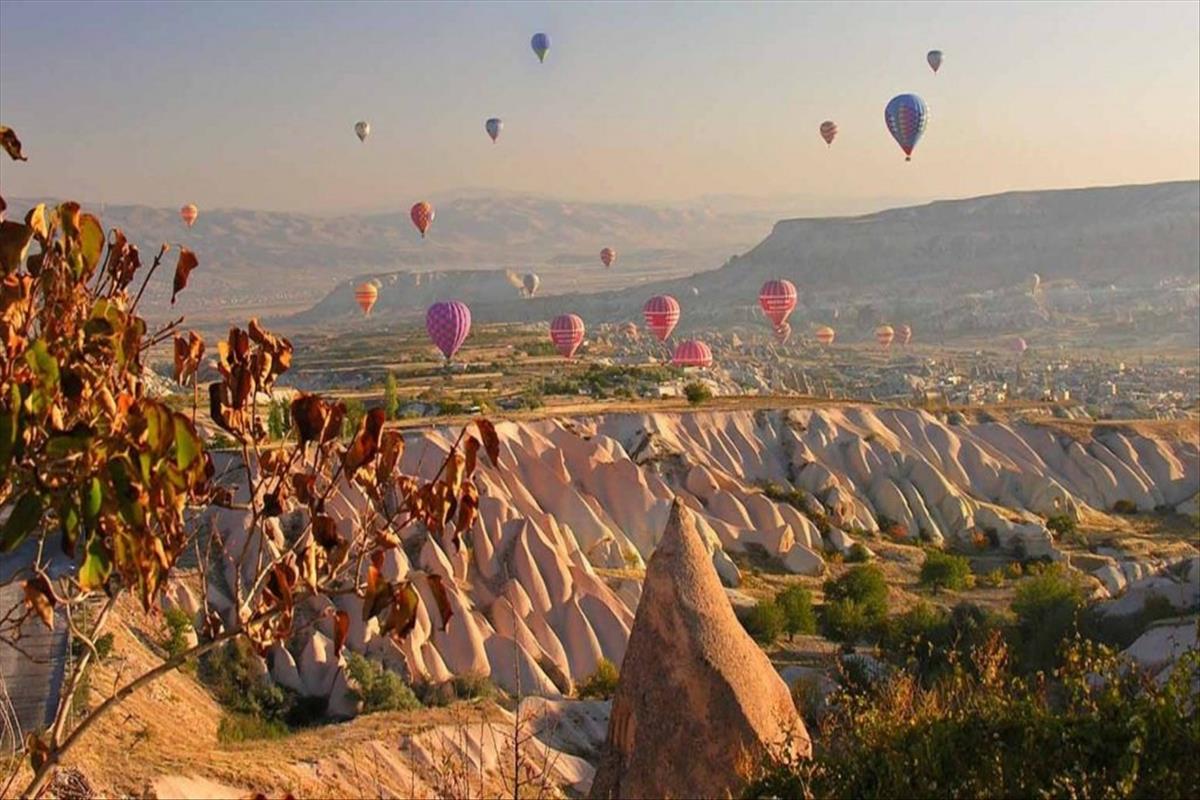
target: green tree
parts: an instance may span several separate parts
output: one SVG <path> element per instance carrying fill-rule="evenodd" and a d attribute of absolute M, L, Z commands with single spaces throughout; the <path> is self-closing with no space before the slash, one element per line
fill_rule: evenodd
<path fill-rule="evenodd" d="M 878 566 L 869 564 L 854 567 L 838 578 L 826 581 L 824 587 L 826 603 L 822 610 L 822 624 L 826 636 L 837 641 L 854 642 L 874 635 L 887 616 L 887 583 L 883 572 Z"/>
<path fill-rule="evenodd" d="M 926 556 L 921 568 L 919 578 L 920 584 L 932 589 L 936 593 L 944 589 L 959 591 L 969 588 L 974 584 L 969 562 L 965 557 L 955 555 L 932 549 L 926 552 Z"/>
<path fill-rule="evenodd" d="M 577 686 L 577 694 L 579 698 L 609 699 L 615 694 L 619 680 L 619 672 L 617 666 L 607 659 L 601 658 L 595 671 Z"/>
<path fill-rule="evenodd" d="M 684 388 L 685 397 L 691 405 L 699 405 L 711 399 L 713 395 L 711 390 L 706 384 L 696 381 L 687 384 Z"/>
<path fill-rule="evenodd" d="M 1055 563 L 1043 571 L 1018 584 L 1012 605 L 1012 609 L 1017 618 L 1018 651 L 1020 663 L 1028 670 L 1048 670 L 1057 665 L 1062 644 L 1076 625 L 1085 603 L 1085 594 L 1078 576 Z"/>
<path fill-rule="evenodd" d="M 384 409 L 388 419 L 396 419 L 399 413 L 400 403 L 396 378 L 393 374 L 389 372 L 385 380 L 384 391 Z"/>
<path fill-rule="evenodd" d="M 774 601 L 768 599 L 759 601 L 750 611 L 743 622 L 743 626 L 752 637 L 761 644 L 766 645 L 772 644 L 784 630 L 786 623 L 784 612 Z"/>
<path fill-rule="evenodd" d="M 811 593 L 801 585 L 793 585 L 778 593 L 775 599 L 775 603 L 782 611 L 784 622 L 784 630 L 791 640 L 796 634 L 811 634 L 816 632 L 816 619 L 812 603 Z"/>

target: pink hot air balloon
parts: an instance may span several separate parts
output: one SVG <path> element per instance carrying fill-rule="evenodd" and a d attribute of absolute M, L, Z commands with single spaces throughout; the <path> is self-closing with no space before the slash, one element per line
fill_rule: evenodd
<path fill-rule="evenodd" d="M 185 225 L 189 228 L 193 226 L 198 217 L 198 207 L 194 204 L 187 204 L 182 207 L 180 211 L 180 216 Z"/>
<path fill-rule="evenodd" d="M 565 358 L 569 359 L 573 357 L 577 349 L 583 340 L 585 332 L 585 327 L 581 318 L 574 314 L 565 314 L 557 316 L 551 323 L 550 330 L 551 338 L 558 352 Z"/>
<path fill-rule="evenodd" d="M 696 340 L 687 340 L 677 345 L 672 361 L 675 366 L 707 368 L 712 364 L 713 358 L 711 350 L 706 343 Z"/>
<path fill-rule="evenodd" d="M 838 132 L 838 126 L 832 121 L 827 120 L 821 123 L 819 130 L 821 136 L 828 145 L 831 145 Z"/>
<path fill-rule="evenodd" d="M 901 324 L 896 327 L 895 331 L 896 341 L 902 346 L 907 345 L 911 342 L 913 334 L 912 328 L 907 324 Z"/>
<path fill-rule="evenodd" d="M 651 331 L 659 341 L 664 341 L 668 338 L 678 322 L 680 317 L 680 307 L 676 299 L 668 295 L 658 295 L 648 299 L 643 308 L 643 313 L 647 329 Z"/>
<path fill-rule="evenodd" d="M 792 331 L 790 324 L 785 321 L 775 328 L 774 333 L 776 342 L 781 345 L 785 344 L 790 338 Z"/>
<path fill-rule="evenodd" d="M 760 289 L 759 302 L 768 319 L 777 327 L 784 322 L 796 306 L 797 300 L 797 289 L 790 281 L 782 279 L 774 279 L 766 282 Z"/>
<path fill-rule="evenodd" d="M 435 217 L 435 212 L 433 207 L 429 202 L 422 201 L 413 205 L 410 211 L 410 216 L 413 223 L 421 233 L 422 238 L 425 238 L 426 233 Z"/>
<path fill-rule="evenodd" d="M 434 303 L 428 310 L 426 317 L 426 327 L 432 341 L 448 360 L 452 358 L 468 336 L 471 325 L 471 313 L 468 306 L 458 301 L 442 301 Z"/>
<path fill-rule="evenodd" d="M 882 347 L 886 348 L 891 345 L 895 337 L 895 330 L 890 326 L 885 324 L 877 327 L 874 334 L 876 340 Z"/>
<path fill-rule="evenodd" d="M 600 253 L 600 258 L 603 264 L 607 269 L 615 261 L 617 255 L 615 250 L 609 247 L 604 247 Z"/>
<path fill-rule="evenodd" d="M 836 334 L 835 330 L 829 326 L 820 326 L 815 333 L 816 340 L 823 346 L 829 346 L 834 342 Z"/>
<path fill-rule="evenodd" d="M 1019 355 L 1022 355 L 1028 348 L 1026 340 L 1021 337 L 1016 337 L 1010 341 L 1010 349 Z"/>

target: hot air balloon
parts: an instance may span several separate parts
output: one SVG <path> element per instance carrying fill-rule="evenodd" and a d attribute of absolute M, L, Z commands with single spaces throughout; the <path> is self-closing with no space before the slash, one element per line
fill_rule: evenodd
<path fill-rule="evenodd" d="M 542 64 L 550 48 L 550 39 L 547 34 L 539 32 L 534 34 L 531 40 L 531 47 L 539 59 Z"/>
<path fill-rule="evenodd" d="M 603 264 L 607 269 L 615 261 L 617 255 L 615 250 L 609 247 L 605 247 L 600 252 L 600 258 Z"/>
<path fill-rule="evenodd" d="M 580 317 L 574 314 L 565 314 L 557 316 L 551 323 L 550 335 L 556 349 L 563 357 L 568 359 L 572 358 L 584 337 L 585 331 L 584 323 Z"/>
<path fill-rule="evenodd" d="M 624 322 L 621 327 L 621 332 L 628 338 L 635 341 L 640 338 L 640 334 L 638 328 L 634 322 Z"/>
<path fill-rule="evenodd" d="M 1010 341 L 1010 349 L 1018 355 L 1022 355 L 1028 348 L 1026 340 L 1021 337 L 1016 337 Z"/>
<path fill-rule="evenodd" d="M 899 324 L 895 330 L 895 335 L 897 340 L 900 345 L 908 345 L 911 341 L 913 333 L 911 326 L 907 324 Z"/>
<path fill-rule="evenodd" d="M 713 358 L 711 350 L 707 344 L 698 340 L 687 340 L 677 345 L 671 363 L 681 367 L 692 367 L 707 368 L 712 364 Z"/>
<path fill-rule="evenodd" d="M 936 74 L 943 60 L 943 52 L 940 50 L 932 50 L 927 53 L 927 61 L 932 70 Z"/>
<path fill-rule="evenodd" d="M 370 124 L 366 121 L 358 121 L 354 127 L 355 132 L 361 143 L 364 142 L 370 134 L 371 128 Z"/>
<path fill-rule="evenodd" d="M 485 130 L 492 140 L 495 143 L 503 128 L 503 123 L 501 119 L 497 118 L 489 118 L 485 123 Z"/>
<path fill-rule="evenodd" d="M 877 327 L 874 334 L 876 340 L 882 347 L 886 348 L 890 346 L 895 336 L 895 330 L 890 326 L 885 324 Z"/>
<path fill-rule="evenodd" d="M 539 276 L 532 272 L 526 274 L 523 278 L 523 286 L 527 297 L 533 297 L 535 294 L 540 284 L 540 280 Z"/>
<path fill-rule="evenodd" d="M 885 122 L 889 131 L 906 155 L 906 161 L 911 160 L 911 154 L 927 126 L 929 115 L 928 108 L 922 99 L 914 94 L 903 94 L 892 98 L 885 108 Z"/>
<path fill-rule="evenodd" d="M 821 136 L 828 145 L 831 145 L 838 132 L 838 126 L 832 121 L 827 120 L 821 123 L 819 130 Z"/>
<path fill-rule="evenodd" d="M 696 297 L 700 296 L 700 291 L 698 287 L 694 286 L 692 286 L 691 288 L 690 286 L 691 293 Z"/>
<path fill-rule="evenodd" d="M 835 339 L 836 333 L 832 327 L 826 326 L 820 326 L 814 334 L 817 341 L 823 346 L 827 346 L 833 343 Z"/>
<path fill-rule="evenodd" d="M 759 302 L 768 319 L 777 327 L 784 322 L 796 306 L 797 300 L 797 291 L 795 285 L 785 279 L 773 279 L 766 282 L 760 289 Z"/>
<path fill-rule="evenodd" d="M 194 204 L 187 204 L 182 207 L 180 211 L 180 216 L 185 225 L 189 228 L 193 226 L 198 217 L 198 207 Z"/>
<path fill-rule="evenodd" d="M 448 360 L 457 352 L 469 334 L 471 323 L 471 313 L 469 307 L 459 301 L 439 301 L 429 307 L 426 317 L 427 331 L 432 341 Z"/>
<path fill-rule="evenodd" d="M 414 224 L 421 233 L 422 238 L 425 238 L 426 233 L 435 217 L 435 212 L 433 207 L 429 202 L 422 201 L 413 205 L 410 212 L 410 216 Z"/>
<path fill-rule="evenodd" d="M 668 295 L 657 295 L 649 299 L 642 308 L 647 328 L 660 341 L 664 341 L 668 338 L 678 322 L 680 317 L 680 307 L 676 299 Z"/>
<path fill-rule="evenodd" d="M 1030 274 L 1030 293 L 1035 296 L 1037 295 L 1040 288 L 1041 278 L 1038 273 L 1035 272 Z"/>
<path fill-rule="evenodd" d="M 786 322 L 784 322 L 774 328 L 774 333 L 776 342 L 781 345 L 785 344 L 790 338 L 792 331 L 790 324 Z"/>
<path fill-rule="evenodd" d="M 355 291 L 355 299 L 365 315 L 369 314 L 378 297 L 378 291 L 376 286 L 369 281 L 358 286 Z"/>

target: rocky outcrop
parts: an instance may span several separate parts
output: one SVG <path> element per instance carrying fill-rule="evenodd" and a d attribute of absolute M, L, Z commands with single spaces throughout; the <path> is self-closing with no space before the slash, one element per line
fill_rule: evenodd
<path fill-rule="evenodd" d="M 696 530 L 692 513 L 676 502 L 662 538 L 648 566 L 641 603 L 638 608 L 613 705 L 606 742 L 591 793 L 596 798 L 655 797 L 722 797 L 738 794 L 745 783 L 740 771 L 761 759 L 770 748 L 790 748 L 799 756 L 811 755 L 811 742 L 787 689 L 765 655 L 738 623 Z"/>

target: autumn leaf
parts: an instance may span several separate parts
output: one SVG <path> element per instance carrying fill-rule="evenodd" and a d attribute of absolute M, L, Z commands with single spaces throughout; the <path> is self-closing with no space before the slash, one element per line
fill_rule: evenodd
<path fill-rule="evenodd" d="M 203 338 L 194 331 L 189 331 L 187 338 L 178 333 L 174 337 L 174 377 L 176 382 L 182 386 L 193 384 L 205 350 Z"/>
<path fill-rule="evenodd" d="M 328 418 L 328 407 L 322 398 L 314 394 L 300 394 L 293 399 L 291 408 L 294 424 L 298 433 L 299 441 L 302 446 L 321 437 Z"/>
<path fill-rule="evenodd" d="M 458 513 L 455 527 L 456 533 L 455 544 L 460 545 L 460 537 L 466 534 L 471 528 L 478 514 L 478 507 L 479 497 L 478 490 L 472 481 L 464 484 L 459 500 Z"/>
<path fill-rule="evenodd" d="M 393 592 L 391 607 L 387 618 L 381 627 L 381 633 L 389 632 L 397 640 L 403 639 L 410 633 L 415 624 L 417 616 L 416 612 L 419 605 L 419 595 L 409 582 L 404 582 Z"/>
<path fill-rule="evenodd" d="M 316 542 L 327 551 L 338 546 L 342 541 L 337 529 L 336 521 L 327 514 L 318 514 L 313 517 L 312 522 L 313 535 Z"/>
<path fill-rule="evenodd" d="M 445 633 L 449 621 L 454 613 L 450 603 L 448 593 L 441 575 L 429 575 L 427 579 L 442 621 L 441 626 L 441 630 Z"/>
<path fill-rule="evenodd" d="M 398 431 L 392 430 L 383 432 L 380 442 L 379 451 L 379 458 L 376 464 L 376 476 L 379 484 L 383 486 L 395 469 L 404 450 L 404 442 L 403 435 Z"/>
<path fill-rule="evenodd" d="M 49 233 L 49 229 L 45 204 L 39 203 L 27 212 L 25 219 L 25 224 L 32 229 L 33 233 L 40 241 L 44 242 Z"/>
<path fill-rule="evenodd" d="M 464 473 L 465 477 L 470 478 L 474 473 L 477 466 L 477 454 L 480 447 L 480 442 L 474 436 L 466 436 L 463 446 L 465 462 L 464 467 Z"/>
<path fill-rule="evenodd" d="M 198 265 L 198 260 L 192 251 L 185 247 L 181 247 L 176 267 L 171 302 L 173 306 L 179 292 L 186 288 L 190 274 Z"/>
<path fill-rule="evenodd" d="M 24 262 L 26 253 L 34 235 L 33 229 L 23 223 L 8 221 L 2 221 L 0 225 L 0 270 L 5 276 L 20 269 Z"/>
<path fill-rule="evenodd" d="M 22 146 L 20 141 L 15 132 L 10 128 L 0 125 L 0 145 L 12 160 L 26 161 L 27 159 L 22 152 Z"/>
<path fill-rule="evenodd" d="M 344 460 L 344 469 L 347 475 L 353 475 L 359 468 L 373 459 L 378 451 L 383 427 L 386 420 L 386 412 L 381 408 L 375 408 L 368 412 L 364 418 L 351 446 L 347 449 Z"/>
<path fill-rule="evenodd" d="M 335 658 L 339 658 L 348 636 L 350 620 L 348 613 L 342 610 L 338 610 L 335 615 L 334 620 L 334 652 Z"/>
<path fill-rule="evenodd" d="M 494 426 L 489 420 L 481 417 L 474 421 L 482 439 L 484 447 L 493 466 L 499 467 L 499 439 Z"/>
<path fill-rule="evenodd" d="M 83 270 L 80 276 L 88 279 L 99 264 L 107 238 L 99 219 L 93 215 L 84 213 L 80 216 L 79 225 L 79 234 L 80 252 L 83 263 Z"/>
<path fill-rule="evenodd" d="M 54 607 L 57 601 L 52 588 L 44 575 L 38 575 L 34 579 L 24 582 L 24 602 L 27 609 L 37 614 L 48 629 L 53 629 L 54 619 Z"/>

